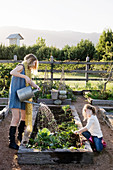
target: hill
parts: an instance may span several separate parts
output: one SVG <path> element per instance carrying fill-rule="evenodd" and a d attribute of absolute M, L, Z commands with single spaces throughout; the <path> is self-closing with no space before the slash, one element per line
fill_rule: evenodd
<path fill-rule="evenodd" d="M 74 45 L 76 46 L 81 40 L 82 38 L 83 40 L 87 39 L 91 41 L 92 41 L 93 44 L 96 45 L 98 41 L 101 34 L 99 33 L 86 33 L 71 31 L 55 31 L 41 30 L 37 30 L 25 28 L 17 27 L 0 27 L 0 44 L 8 45 L 8 40 L 6 39 L 10 34 L 19 33 L 23 36 L 24 40 L 21 40 L 21 45 L 24 44 L 28 46 L 31 45 L 35 44 L 38 37 L 41 37 L 45 39 L 46 41 L 47 46 L 54 46 L 58 48 L 62 48 L 66 45 L 68 44 L 70 46 Z"/>

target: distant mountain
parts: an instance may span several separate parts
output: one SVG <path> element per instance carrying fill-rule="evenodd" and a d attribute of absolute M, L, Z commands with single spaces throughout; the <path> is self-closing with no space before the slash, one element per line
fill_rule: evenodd
<path fill-rule="evenodd" d="M 45 39 L 47 47 L 48 46 L 54 46 L 58 48 L 62 48 L 66 45 L 68 44 L 70 46 L 74 45 L 76 46 L 81 40 L 82 38 L 83 40 L 87 39 L 91 41 L 92 41 L 93 44 L 96 45 L 98 41 L 101 34 L 99 33 L 86 33 L 70 31 L 55 31 L 39 30 L 35 30 L 26 28 L 16 27 L 0 27 L 0 44 L 8 45 L 8 40 L 6 39 L 10 34 L 19 33 L 21 34 L 24 39 L 24 40 L 19 41 L 22 43 L 20 43 L 21 45 L 24 44 L 27 46 L 35 44 L 38 37 L 41 37 Z"/>

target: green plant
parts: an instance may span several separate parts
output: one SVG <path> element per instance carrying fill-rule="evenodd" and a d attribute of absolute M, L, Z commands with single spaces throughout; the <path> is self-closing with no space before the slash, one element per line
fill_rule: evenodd
<path fill-rule="evenodd" d="M 7 91 L 4 86 L 2 90 L 2 88 L 0 88 L 0 97 L 2 98 L 6 97 L 6 99 L 9 95 L 8 89 Z"/>
<path fill-rule="evenodd" d="M 60 125 L 59 126 L 59 132 L 52 133 L 46 128 L 41 129 L 43 130 L 39 130 L 39 131 L 34 141 L 32 138 L 31 138 L 28 145 L 27 143 L 27 147 L 39 149 L 39 150 L 48 149 L 65 148 L 70 148 L 68 147 L 73 146 L 80 147 L 80 143 L 79 136 L 77 136 L 74 134 L 73 134 L 72 130 L 77 130 L 77 124 L 76 126 L 74 122 L 71 122 L 67 123 L 63 123 Z"/>
<path fill-rule="evenodd" d="M 48 90 L 48 86 L 49 86 L 51 85 L 47 85 L 47 88 L 44 92 L 44 85 L 43 81 L 36 81 L 36 85 L 37 83 L 41 89 L 39 92 L 35 93 L 34 101 L 36 101 L 37 98 L 41 99 L 45 98 L 50 99 L 51 97 L 51 90 Z M 73 93 L 72 88 L 70 86 L 66 85 L 67 97 L 69 100 L 71 97 L 72 101 L 76 101 L 76 97 Z M 51 89 L 55 89 L 58 90 L 59 88 L 59 83 L 60 82 L 57 81 L 53 82 L 53 83 L 51 87 Z"/>
<path fill-rule="evenodd" d="M 32 146 L 32 148 L 36 148 L 41 150 L 45 149 L 49 149 L 51 148 L 53 149 L 58 148 L 62 148 L 61 143 L 60 145 L 60 140 L 56 137 L 58 136 L 53 135 L 47 128 L 43 128 L 41 131 L 40 129 L 37 135 L 35 140 L 31 139 L 30 140 L 30 141 L 28 146 Z"/>
<path fill-rule="evenodd" d="M 56 116 L 57 126 L 56 130 L 52 133 L 51 134 L 50 128 L 46 122 L 45 120 L 43 126 L 39 126 L 41 125 L 41 119 L 40 114 L 38 114 L 39 118 L 38 119 L 38 123 L 37 121 L 38 126 L 37 128 L 39 129 L 37 134 L 34 140 L 33 141 L 32 137 L 27 145 L 27 147 L 31 148 L 35 148 L 40 150 L 49 149 L 54 149 L 59 148 L 64 149 L 62 148 L 67 148 L 74 147 L 72 148 L 76 149 L 81 147 L 80 142 L 80 140 L 79 135 L 75 135 L 72 131 L 74 131 L 78 130 L 78 128 L 74 119 L 73 118 L 71 110 L 69 105 L 66 105 L 65 107 L 64 105 L 60 111 L 58 116 L 58 112 Z M 61 116 L 64 116 L 63 123 L 61 120 Z M 57 112 L 54 112 L 54 116 L 55 118 L 55 113 Z M 65 115 L 64 113 L 65 111 Z M 47 127 L 49 128 L 46 128 Z M 83 149 L 83 146 L 82 147 Z"/>
<path fill-rule="evenodd" d="M 62 106 L 63 111 L 64 109 L 65 114 L 70 110 L 70 106 L 68 105 L 64 106 Z"/>
<path fill-rule="evenodd" d="M 88 98 L 89 97 L 93 99 L 98 99 L 109 100 L 113 100 L 113 87 L 111 90 L 107 90 L 103 92 L 104 91 L 93 91 L 86 94 L 85 97 Z"/>

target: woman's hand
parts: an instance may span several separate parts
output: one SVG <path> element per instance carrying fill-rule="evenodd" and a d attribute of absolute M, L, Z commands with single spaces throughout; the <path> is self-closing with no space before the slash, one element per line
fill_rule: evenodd
<path fill-rule="evenodd" d="M 39 90 L 40 91 L 41 90 L 39 86 L 37 85 L 31 80 L 30 85 L 35 88 Z"/>
<path fill-rule="evenodd" d="M 41 90 L 39 86 L 37 84 L 36 87 L 34 88 L 36 88 L 40 91 Z"/>

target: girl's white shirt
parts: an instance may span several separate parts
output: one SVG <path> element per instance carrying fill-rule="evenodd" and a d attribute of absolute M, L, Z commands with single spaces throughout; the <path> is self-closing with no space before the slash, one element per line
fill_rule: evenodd
<path fill-rule="evenodd" d="M 100 125 L 98 119 L 96 115 L 90 115 L 92 116 L 88 118 L 86 126 L 85 126 L 91 134 L 93 136 L 97 136 L 98 138 L 103 137 L 103 136 Z"/>

